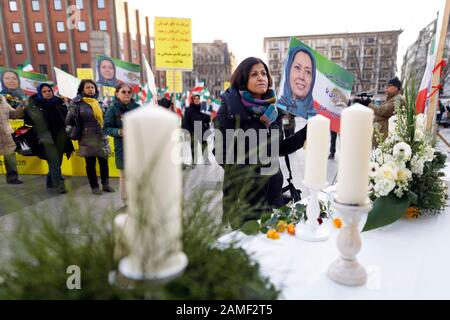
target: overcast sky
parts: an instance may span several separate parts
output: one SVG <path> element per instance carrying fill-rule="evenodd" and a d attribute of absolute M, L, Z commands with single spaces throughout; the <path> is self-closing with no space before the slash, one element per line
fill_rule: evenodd
<path fill-rule="evenodd" d="M 417 39 L 419 31 L 435 18 L 437 12 L 446 0 L 333 0 L 229 0 L 225 1 L 213 0 L 154 0 L 150 1 L 136 0 L 128 0 L 133 7 L 138 8 L 153 21 L 154 16 L 165 17 L 180 17 L 192 19 L 193 42 L 211 42 L 215 39 L 221 39 L 228 43 L 231 51 L 235 54 L 238 63 L 249 56 L 256 56 L 266 59 L 263 50 L 263 38 L 270 36 L 283 36 L 350 32 L 382 31 L 403 29 L 399 43 L 398 61 L 400 64 L 407 47 Z"/>

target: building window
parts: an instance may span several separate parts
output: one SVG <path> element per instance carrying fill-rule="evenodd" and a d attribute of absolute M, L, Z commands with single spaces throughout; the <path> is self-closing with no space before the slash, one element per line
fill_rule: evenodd
<path fill-rule="evenodd" d="M 46 64 L 40 64 L 39 67 L 39 72 L 42 74 L 48 74 L 48 68 Z"/>
<path fill-rule="evenodd" d="M 97 8 L 102 9 L 106 8 L 105 7 L 105 1 L 103 0 L 97 0 Z"/>
<path fill-rule="evenodd" d="M 342 50 L 340 49 L 333 49 L 332 52 L 332 58 L 341 58 L 342 56 Z"/>
<path fill-rule="evenodd" d="M 279 42 L 274 42 L 276 41 L 270 43 L 270 48 L 274 49 L 278 49 L 279 47 Z"/>
<path fill-rule="evenodd" d="M 365 56 L 371 56 L 375 55 L 375 49 L 371 48 L 366 48 L 364 51 Z"/>
<path fill-rule="evenodd" d="M 66 53 L 67 51 L 67 44 L 65 42 L 61 42 L 60 44 L 59 42 L 59 52 L 62 53 Z"/>
<path fill-rule="evenodd" d="M 88 43 L 86 42 L 80 42 L 80 50 L 83 54 L 83 52 L 88 52 Z"/>
<path fill-rule="evenodd" d="M 62 9 L 62 4 L 61 0 L 54 0 L 54 10 L 59 11 L 63 10 Z"/>
<path fill-rule="evenodd" d="M 56 25 L 57 32 L 64 32 L 65 30 L 65 26 L 64 22 L 60 21 L 58 21 L 57 20 Z"/>
<path fill-rule="evenodd" d="M 37 43 L 37 49 L 38 53 L 45 53 L 45 44 L 43 43 Z"/>
<path fill-rule="evenodd" d="M 20 43 L 16 43 L 15 46 L 15 50 L 17 54 L 19 54 L 23 53 L 23 45 Z"/>
<path fill-rule="evenodd" d="M 82 8 L 83 10 L 83 0 L 76 0 L 76 8 L 81 10 Z"/>
<path fill-rule="evenodd" d="M 35 22 L 34 24 L 35 28 L 35 32 L 38 33 L 42 33 L 43 31 L 43 26 L 41 22 Z"/>
<path fill-rule="evenodd" d="M 15 12 L 18 11 L 17 6 L 17 1 L 9 1 L 9 9 L 11 12 Z"/>
<path fill-rule="evenodd" d="M 39 0 L 32 0 L 32 10 L 35 11 L 39 11 L 40 9 L 40 5 Z"/>
<path fill-rule="evenodd" d="M 375 43 L 375 38 L 374 37 L 370 37 L 366 39 L 366 43 L 371 44 Z"/>
<path fill-rule="evenodd" d="M 99 30 L 103 31 L 107 31 L 107 24 L 106 20 L 99 20 Z"/>
<path fill-rule="evenodd" d="M 86 31 L 86 22 L 82 20 L 78 22 L 78 31 L 82 32 Z"/>
<path fill-rule="evenodd" d="M 69 73 L 69 65 L 67 64 L 61 64 L 61 70 L 65 71 L 65 72 Z"/>
<path fill-rule="evenodd" d="M 21 29 L 20 31 L 20 23 L 14 22 L 13 24 L 12 22 L 12 27 L 13 33 L 20 33 Z"/>

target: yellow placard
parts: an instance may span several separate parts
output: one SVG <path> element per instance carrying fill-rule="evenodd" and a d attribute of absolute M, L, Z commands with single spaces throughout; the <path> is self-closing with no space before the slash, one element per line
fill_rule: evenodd
<path fill-rule="evenodd" d="M 115 94 L 116 89 L 113 87 L 103 86 L 103 96 L 106 96 L 113 97 Z"/>
<path fill-rule="evenodd" d="M 171 71 L 166 71 L 166 84 L 170 93 L 174 93 L 175 89 L 175 93 L 182 93 L 183 91 L 182 72 L 180 71 L 175 71 L 169 70 Z M 174 79 L 174 73 L 175 75 L 175 82 Z M 175 88 L 174 89 L 174 84 L 175 84 Z"/>
<path fill-rule="evenodd" d="M 184 70 L 189 71 L 193 69 L 192 29 L 191 19 L 185 18 L 171 18 L 155 17 L 155 64 L 157 69 L 164 70 Z"/>
<path fill-rule="evenodd" d="M 225 81 L 224 84 L 224 91 L 231 87 L 231 82 L 227 81 Z"/>
<path fill-rule="evenodd" d="M 94 73 L 92 68 L 77 68 L 77 78 L 83 80 L 85 79 L 94 80 Z"/>

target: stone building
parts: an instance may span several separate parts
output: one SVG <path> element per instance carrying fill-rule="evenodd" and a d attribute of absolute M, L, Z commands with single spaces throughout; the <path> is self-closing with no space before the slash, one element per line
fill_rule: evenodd
<path fill-rule="evenodd" d="M 419 89 L 424 72 L 426 68 L 428 52 L 429 52 L 431 43 L 435 36 L 436 28 L 436 20 L 434 20 L 419 32 L 419 35 L 415 43 L 408 47 L 407 51 L 403 59 L 401 74 L 402 74 L 402 79 L 412 79 L 409 81 L 414 81 L 415 89 Z M 444 71 L 442 78 L 443 89 L 441 91 L 441 98 L 448 100 L 450 97 L 450 77 L 448 76 L 450 69 L 447 67 Z M 446 42 L 443 59 L 448 63 L 450 56 L 450 28 L 446 36 Z"/>
<path fill-rule="evenodd" d="M 233 54 L 229 51 L 227 43 L 225 43 L 220 40 L 216 40 L 212 43 L 194 43 L 193 46 L 194 68 L 192 72 L 183 72 L 183 81 L 184 91 L 195 87 L 196 81 L 203 82 L 213 96 L 218 97 L 221 91 L 223 91 L 225 82 L 230 80 L 231 74 L 233 69 L 232 65 L 232 61 L 235 61 Z"/>
<path fill-rule="evenodd" d="M 329 34 L 296 36 L 299 39 L 312 48 L 350 72 L 355 76 L 352 94 L 363 92 L 374 94 L 376 99 L 384 99 L 384 89 L 388 80 L 394 77 L 397 71 L 396 65 L 398 46 L 398 38 L 403 30 L 395 30 L 391 31 Z M 282 75 L 284 59 L 286 58 L 288 50 L 290 37 L 286 36 L 284 37 L 268 37 L 264 38 L 264 51 L 267 56 L 267 61 L 276 85 L 278 86 Z"/>

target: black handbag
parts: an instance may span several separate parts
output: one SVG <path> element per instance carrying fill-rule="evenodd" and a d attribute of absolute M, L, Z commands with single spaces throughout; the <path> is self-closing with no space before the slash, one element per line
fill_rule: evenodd
<path fill-rule="evenodd" d="M 16 152 L 24 156 L 35 156 L 35 153 L 33 151 L 33 146 L 35 146 L 37 142 L 37 139 L 33 128 L 28 126 L 22 126 L 14 131 L 12 135 L 13 139 L 16 144 Z"/>
<path fill-rule="evenodd" d="M 287 204 L 291 202 L 296 203 L 300 201 L 301 201 L 301 190 L 296 188 L 295 187 L 292 181 L 293 181 L 292 173 L 290 163 L 289 155 L 285 154 L 285 160 L 287 168 L 289 172 L 289 176 L 287 180 L 288 181 L 288 185 L 282 189 L 284 204 Z M 289 195 L 285 194 L 285 193 L 289 191 Z"/>
<path fill-rule="evenodd" d="M 71 127 L 69 134 L 70 138 L 73 140 L 80 140 L 82 135 L 82 130 L 80 120 L 80 108 L 77 106 L 75 109 L 74 119 L 75 125 L 76 126 Z"/>

